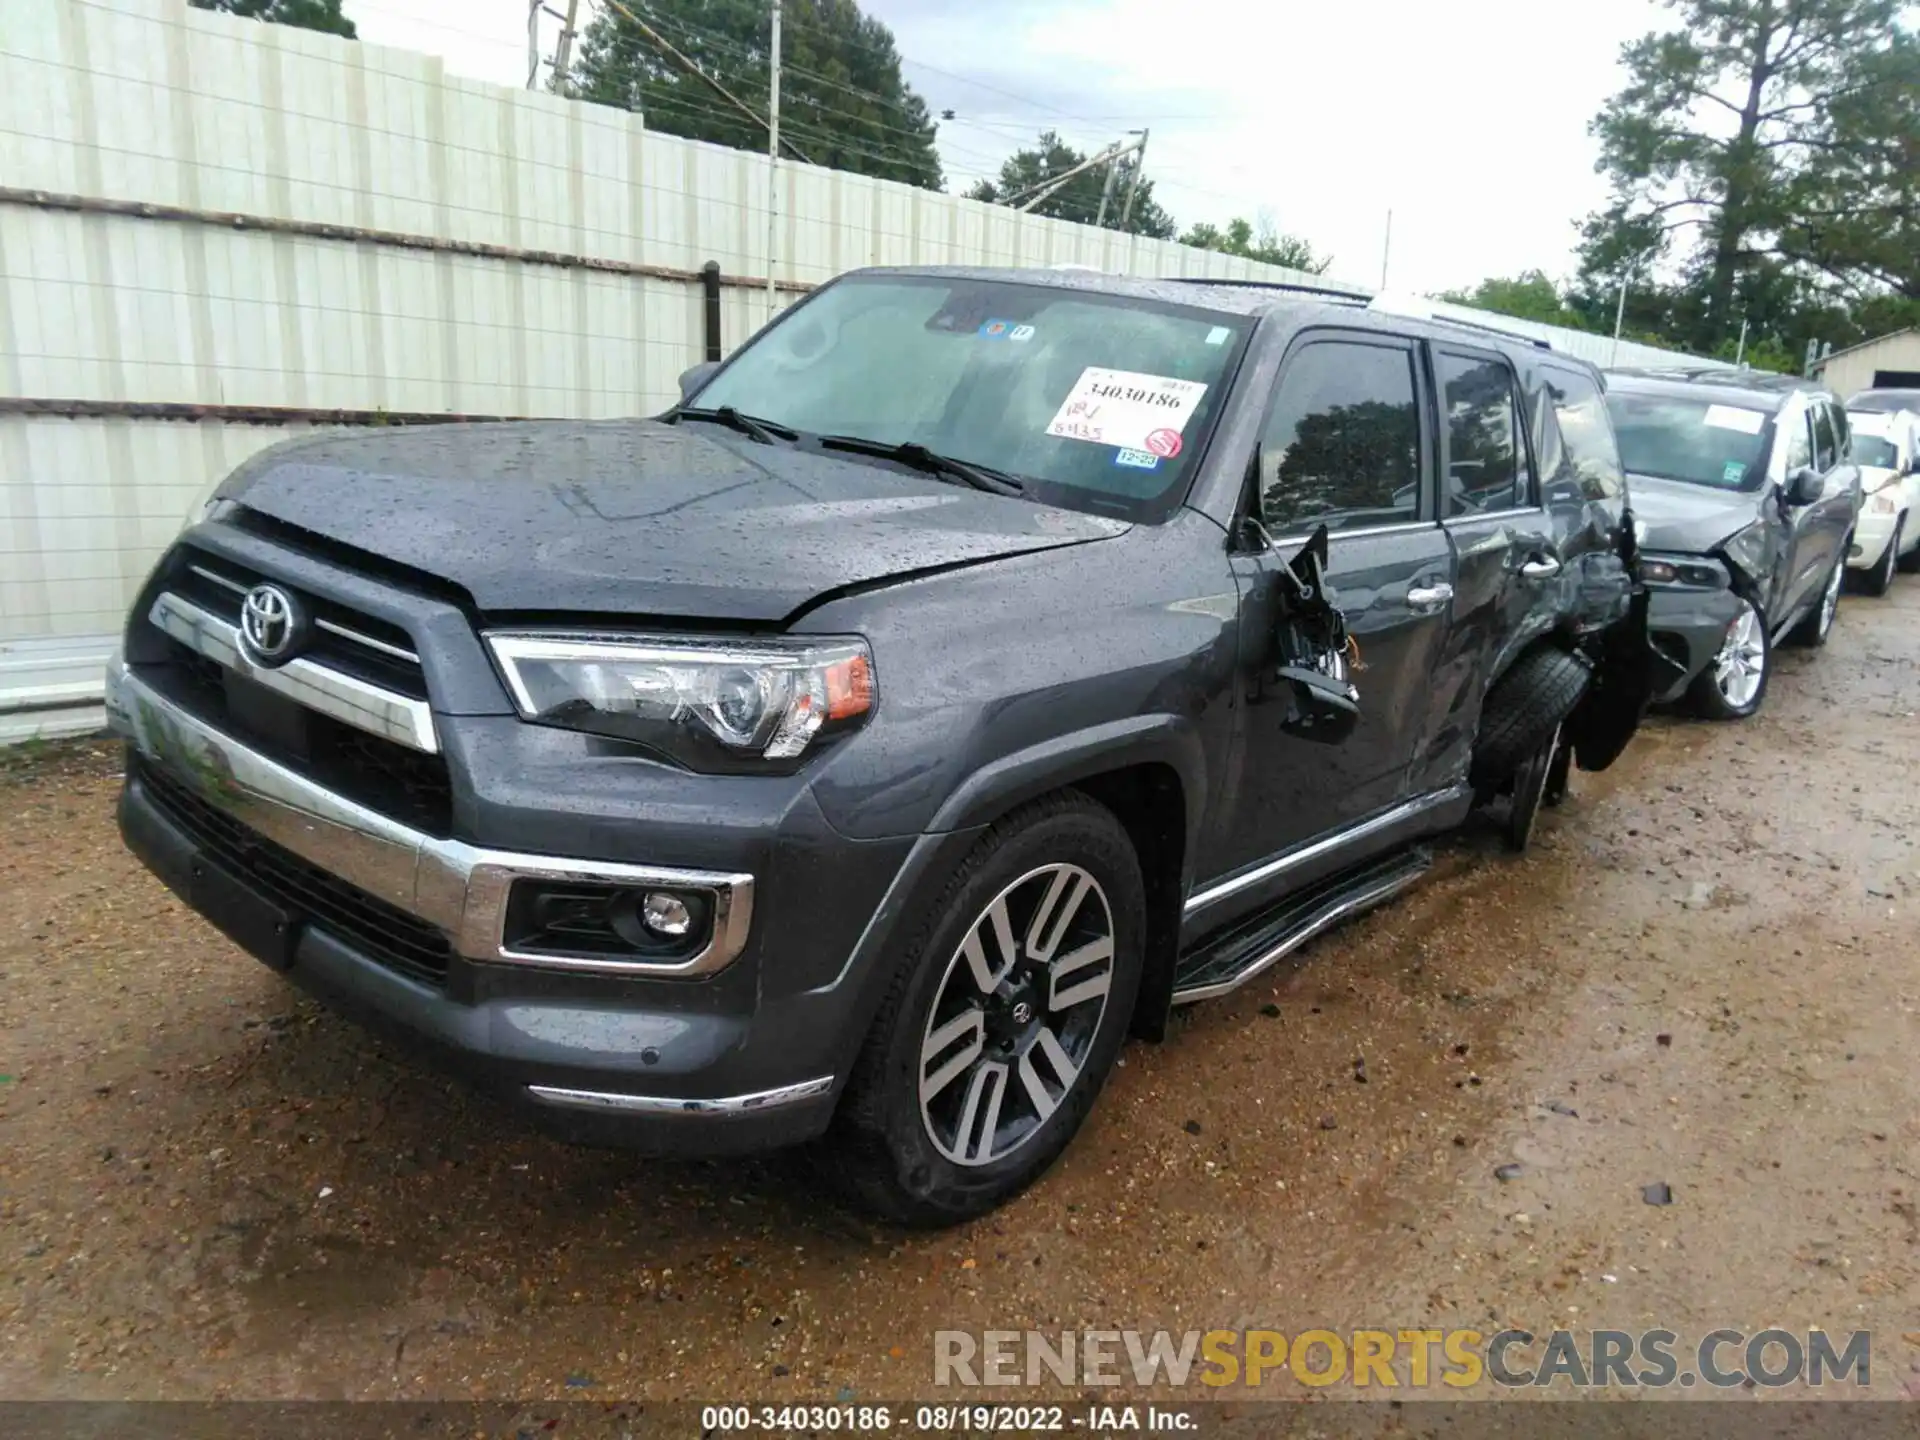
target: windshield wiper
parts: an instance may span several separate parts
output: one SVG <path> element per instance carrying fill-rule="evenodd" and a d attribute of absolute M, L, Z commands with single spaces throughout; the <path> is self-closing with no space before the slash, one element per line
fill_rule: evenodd
<path fill-rule="evenodd" d="M 762 444 L 775 444 L 776 438 L 791 441 L 797 440 L 799 432 L 788 426 L 748 415 L 731 406 L 705 408 L 681 406 L 673 409 L 662 417 L 663 423 L 673 423 L 685 419 L 715 423 L 731 428 Z"/>
<path fill-rule="evenodd" d="M 834 449 L 894 460 L 929 473 L 957 480 L 979 490 L 1004 495 L 1022 494 L 1025 487 L 1018 478 L 1006 472 L 935 452 L 919 442 L 884 442 L 857 436 L 831 435 L 820 438 L 822 449 Z"/>

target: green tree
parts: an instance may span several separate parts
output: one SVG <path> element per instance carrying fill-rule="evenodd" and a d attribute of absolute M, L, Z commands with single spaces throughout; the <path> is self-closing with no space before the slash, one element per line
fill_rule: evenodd
<path fill-rule="evenodd" d="M 1317 255 L 1308 242 L 1300 237 L 1279 233 L 1270 217 L 1262 214 L 1257 223 L 1244 218 L 1234 218 L 1222 229 L 1209 223 L 1196 224 L 1180 237 L 1180 243 L 1202 249 L 1240 256 L 1261 263 L 1285 267 L 1317 275 L 1325 274 L 1334 257 Z"/>
<path fill-rule="evenodd" d="M 969 198 L 998 203 L 1032 190 L 1085 162 L 1087 157 L 1050 130 L 1041 134 L 1035 147 L 1018 151 L 1003 163 L 997 181 L 981 180 L 967 192 Z M 1105 227 L 1158 239 L 1173 239 L 1177 227 L 1172 217 L 1153 198 L 1153 182 L 1139 177 L 1130 214 L 1122 225 L 1127 189 L 1138 173 L 1139 157 L 1135 154 L 1124 157 L 1116 164 L 1105 220 Z M 1097 222 L 1101 199 L 1107 184 L 1107 167 L 1102 166 L 1083 171 L 1035 207 L 1032 213 L 1089 224 Z"/>
<path fill-rule="evenodd" d="M 357 38 L 356 26 L 342 13 L 342 0 L 190 0 L 191 7 L 329 33 L 351 39 Z"/>
<path fill-rule="evenodd" d="M 1593 280 L 1626 274 L 1638 282 L 1686 235 L 1679 259 L 1692 280 L 1697 306 L 1681 307 L 1687 343 L 1706 349 L 1738 330 L 1735 298 L 1741 275 L 1763 256 L 1783 254 L 1783 239 L 1804 230 L 1799 210 L 1814 192 L 1824 193 L 1831 207 L 1822 232 L 1830 240 L 1843 233 L 1842 220 L 1878 212 L 1886 202 L 1878 190 L 1839 192 L 1820 182 L 1821 172 L 1873 170 L 1856 152 L 1875 143 L 1874 126 L 1915 100 L 1890 80 L 1886 55 L 1908 44 L 1899 23 L 1904 0 L 1665 0 L 1682 22 L 1676 29 L 1650 34 L 1622 48 L 1629 81 L 1592 123 L 1602 151 L 1597 167 L 1612 179 L 1613 200 L 1584 223 L 1583 274 Z M 1854 262 L 1835 253 L 1829 262 L 1842 269 Z"/>
<path fill-rule="evenodd" d="M 1887 44 L 1858 60 L 1849 86 L 1821 111 L 1815 145 L 1820 157 L 1797 186 L 1792 212 L 1778 238 L 1779 253 L 1820 273 L 1855 298 L 1865 299 L 1878 289 L 1911 304 L 1920 301 L 1920 36 L 1896 31 Z"/>
<path fill-rule="evenodd" d="M 1554 283 L 1544 272 L 1534 269 L 1512 278 L 1488 278 L 1472 288 L 1442 292 L 1437 298 L 1448 302 L 1542 323 L 1579 329 L 1593 329 L 1587 315 L 1567 303 Z"/>
<path fill-rule="evenodd" d="M 579 57 L 568 83 L 581 99 L 640 112 L 652 129 L 740 149 L 764 150 L 768 139 L 765 111 L 769 88 L 770 20 L 765 0 L 626 0 L 622 8 L 604 5 L 582 34 Z M 785 153 L 825 166 L 932 189 L 943 185 L 933 124 L 923 100 L 903 80 L 891 30 L 848 0 L 785 0 L 782 40 L 780 129 Z"/>

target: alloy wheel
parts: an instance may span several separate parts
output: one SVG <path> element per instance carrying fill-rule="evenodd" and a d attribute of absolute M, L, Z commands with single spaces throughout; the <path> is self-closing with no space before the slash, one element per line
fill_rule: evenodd
<path fill-rule="evenodd" d="M 1844 566 L 1842 561 L 1837 559 L 1822 597 L 1819 636 L 1823 639 L 1832 627 L 1837 611 L 1844 578 Z"/>
<path fill-rule="evenodd" d="M 1766 661 L 1766 645 L 1759 613 L 1751 603 L 1743 602 L 1742 612 L 1730 627 L 1714 663 L 1715 684 L 1722 698 L 1730 709 L 1745 710 L 1754 703 L 1764 677 Z"/>
<path fill-rule="evenodd" d="M 1075 864 L 1052 864 L 1033 869 L 1002 890 L 976 919 L 946 966 L 923 1030 L 919 1060 L 919 1106 L 925 1132 L 942 1156 L 960 1166 L 978 1167 L 1003 1160 L 1037 1136 L 1079 1076 L 1101 1028 L 1114 971 L 1115 928 L 1107 895 L 1092 875 Z"/>

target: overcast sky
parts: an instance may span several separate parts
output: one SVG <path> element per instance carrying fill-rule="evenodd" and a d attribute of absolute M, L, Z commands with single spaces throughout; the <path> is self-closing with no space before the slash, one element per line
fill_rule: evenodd
<path fill-rule="evenodd" d="M 1606 198 L 1586 124 L 1621 81 L 1618 47 L 1667 20 L 1653 0 L 1591 0 L 1548 6 L 1530 0 L 1053 0 L 862 0 L 864 9 L 893 28 L 907 79 L 934 111 L 955 110 L 939 132 L 949 189 L 962 189 L 1047 125 L 1088 150 L 1148 126 L 1147 171 L 1158 199 L 1182 225 L 1261 213 L 1334 257 L 1333 276 L 1378 284 L 1389 207 L 1392 211 L 1390 286 L 1425 293 L 1537 267 L 1560 279 L 1573 271 L 1574 222 Z M 525 83 L 528 0 L 344 0 L 365 41 L 440 54 L 453 71 L 512 85 Z M 542 50 L 550 56 L 559 22 L 542 16 Z"/>

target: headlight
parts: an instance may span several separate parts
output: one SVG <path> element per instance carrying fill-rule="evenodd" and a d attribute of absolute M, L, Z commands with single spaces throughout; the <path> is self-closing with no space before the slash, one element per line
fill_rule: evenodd
<path fill-rule="evenodd" d="M 1723 567 L 1710 558 L 1685 555 L 1643 553 L 1639 560 L 1641 578 L 1650 585 L 1668 585 L 1710 589 L 1726 588 L 1728 581 Z"/>
<path fill-rule="evenodd" d="M 861 724 L 874 703 L 873 665 L 868 647 L 860 640 L 823 638 L 740 642 L 643 636 L 609 638 L 542 634 L 493 634 L 486 637 L 522 716 L 528 720 L 616 737 L 645 745 L 694 769 L 735 770 L 796 761 L 814 741 Z"/>
<path fill-rule="evenodd" d="M 1750 580 L 1756 582 L 1764 582 L 1771 574 L 1772 539 L 1766 521 L 1756 521 L 1731 536 L 1720 548 L 1730 562 Z"/>

